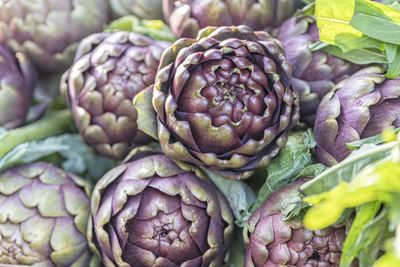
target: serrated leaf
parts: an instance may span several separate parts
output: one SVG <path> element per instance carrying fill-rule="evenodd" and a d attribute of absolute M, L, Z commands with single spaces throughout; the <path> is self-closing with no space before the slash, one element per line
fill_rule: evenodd
<path fill-rule="evenodd" d="M 310 181 L 304 184 L 300 189 L 307 195 L 313 195 L 328 191 L 340 183 L 340 182 L 351 181 L 362 169 L 371 164 L 379 161 L 389 156 L 394 148 L 398 144 L 395 142 L 384 144 L 385 145 L 376 146 L 371 144 L 363 146 L 359 150 L 352 153 L 348 158 L 336 165 L 328 169 Z"/>
<path fill-rule="evenodd" d="M 59 154 L 63 158 L 62 165 L 65 170 L 80 175 L 86 174 L 93 180 L 98 180 L 103 174 L 114 166 L 115 162 L 109 159 L 96 154 L 87 146 L 83 142 L 78 134 L 66 134 L 61 136 L 51 137 L 43 140 L 24 143 L 17 146 L 0 159 L 0 172 L 17 165 L 21 164 L 34 162 L 55 154 Z"/>
<path fill-rule="evenodd" d="M 316 145 L 312 132 L 295 132 L 290 134 L 287 142 L 285 146 L 267 167 L 267 177 L 259 192 L 256 200 L 252 208 L 253 211 L 262 205 L 270 195 L 272 193 L 282 186 L 290 183 L 298 178 L 298 174 L 305 169 L 305 168 L 313 163 L 311 151 Z"/>

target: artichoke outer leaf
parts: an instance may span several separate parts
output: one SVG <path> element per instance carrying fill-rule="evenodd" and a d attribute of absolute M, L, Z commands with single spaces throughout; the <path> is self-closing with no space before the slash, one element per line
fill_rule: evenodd
<path fill-rule="evenodd" d="M 156 140 L 158 139 L 157 128 L 157 118 L 156 114 L 152 105 L 153 91 L 153 86 L 149 86 L 137 94 L 134 99 L 133 102 L 137 110 L 137 124 L 139 129 L 151 137 Z"/>

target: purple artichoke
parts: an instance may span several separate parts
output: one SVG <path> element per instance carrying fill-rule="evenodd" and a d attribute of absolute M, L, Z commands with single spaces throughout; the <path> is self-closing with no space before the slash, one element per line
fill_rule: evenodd
<path fill-rule="evenodd" d="M 207 167 L 227 177 L 238 178 L 248 178 L 256 168 L 266 166 L 286 142 L 288 132 L 297 122 L 299 115 L 298 100 L 292 90 L 286 70 L 290 69 L 284 57 L 279 42 L 271 37 L 265 32 L 254 32 L 246 26 L 233 27 L 207 28 L 200 32 L 197 39 L 180 39 L 164 52 L 157 77 L 153 95 L 153 105 L 158 116 L 158 136 L 163 150 L 167 155 L 179 160 Z"/>
<path fill-rule="evenodd" d="M 243 1 L 229 0 L 225 1 L 221 0 L 163 0 L 163 8 L 165 19 L 168 21 L 172 31 L 177 37 L 189 37 L 194 38 L 201 29 L 210 26 L 231 26 L 246 25 L 256 30 L 263 30 L 268 27 L 276 27 L 283 21 L 291 16 L 302 4 L 300 0 L 241 0 Z"/>
<path fill-rule="evenodd" d="M 90 204 L 88 195 L 91 189 L 83 180 L 47 163 L 33 163 L 11 168 L 0 175 L 0 265 L 7 264 L 19 264 L 28 266 L 88 267 L 92 259 L 92 255 L 89 249 L 86 235 Z"/>
<path fill-rule="evenodd" d="M 3 46 L 0 45 L 0 127 L 8 129 L 20 126 L 24 123 L 31 103 L 33 90 L 36 78 L 36 74 L 34 69 L 27 58 L 21 53 L 17 53 L 15 56 Z"/>
<path fill-rule="evenodd" d="M 296 267 L 311 267 L 315 266 L 338 267 L 341 254 L 341 250 L 345 237 L 345 227 L 333 228 L 317 231 L 311 231 L 303 227 L 301 220 L 295 219 L 286 222 L 282 213 L 282 203 L 285 203 L 294 190 L 298 190 L 300 186 L 306 180 L 300 179 L 300 180 L 282 188 L 271 195 L 268 199 L 250 218 L 245 228 L 246 253 L 245 256 L 245 267 L 275 267 L 279 266 Z"/>
<path fill-rule="evenodd" d="M 223 261 L 232 237 L 233 229 L 233 217 L 227 202 L 221 193 L 210 183 L 198 177 L 194 172 L 185 170 L 178 166 L 170 159 L 164 155 L 153 152 L 145 151 L 138 155 L 132 157 L 131 161 L 112 170 L 101 179 L 95 187 L 92 199 L 92 211 L 88 236 L 92 240 L 91 247 L 102 257 L 105 267 L 124 266 L 139 266 L 144 267 L 149 266 L 177 267 L 182 266 L 222 266 Z"/>
<path fill-rule="evenodd" d="M 155 77 L 161 55 L 163 51 L 169 44 L 165 42 L 160 42 L 139 34 L 124 32 L 117 32 L 113 33 L 100 33 L 94 34 L 82 40 L 75 58 L 75 62 L 68 72 L 64 75 L 62 85 L 68 91 L 70 106 L 76 123 L 84 139 L 99 153 L 117 159 L 121 159 L 134 147 L 148 143 L 151 139 L 137 128 L 137 111 L 133 105 L 132 101 L 135 95 L 147 87 L 154 84 Z"/>
<path fill-rule="evenodd" d="M 384 75 L 385 71 L 380 67 L 371 67 L 361 70 L 340 84 L 336 90 L 325 96 L 321 103 L 317 113 L 317 117 L 314 129 L 317 143 L 316 154 L 317 160 L 329 166 L 331 166 L 343 160 L 350 154 L 350 150 L 346 146 L 346 144 L 379 134 L 385 129 L 391 127 L 400 128 L 400 77 L 393 80 L 386 80 Z"/>
<path fill-rule="evenodd" d="M 319 42 L 319 35 L 317 26 L 313 17 L 303 17 L 294 17 L 287 20 L 277 29 L 275 34 L 285 47 L 285 54 L 286 58 L 293 66 L 293 75 L 292 80 L 293 88 L 300 97 L 300 116 L 301 120 L 310 126 L 314 125 L 316 113 L 320 102 L 323 97 L 334 88 L 337 83 L 347 78 L 358 70 L 359 66 L 348 62 L 328 54 L 322 50 L 316 51 L 311 51 L 309 46 L 314 43 Z"/>
<path fill-rule="evenodd" d="M 71 0 L 38 0 L 34 1 L 10 0 L 0 0 L 0 44 L 7 44 L 14 52 L 23 51 L 42 72 L 51 73 L 64 70 L 69 66 L 72 61 L 73 55 L 78 42 L 84 37 L 95 32 L 101 31 L 108 21 L 108 2 L 105 0 L 87 0 L 83 1 Z"/>
<path fill-rule="evenodd" d="M 157 20 L 163 20 L 162 4 L 162 0 L 109 0 L 109 1 L 114 17 L 120 17 L 130 15 L 134 15 L 140 18 L 144 19 Z"/>

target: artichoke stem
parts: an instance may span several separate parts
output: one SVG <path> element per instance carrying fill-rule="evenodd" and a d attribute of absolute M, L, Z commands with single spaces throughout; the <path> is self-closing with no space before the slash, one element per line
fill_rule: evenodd
<path fill-rule="evenodd" d="M 73 123 L 71 114 L 69 110 L 62 110 L 53 113 L 52 115 L 44 117 L 44 118 L 34 123 L 27 125 L 23 127 L 7 131 L 6 133 L 0 136 L 0 158 L 4 156 L 9 152 L 16 146 L 26 142 L 44 139 L 48 137 L 57 135 L 62 133 L 72 128 Z"/>

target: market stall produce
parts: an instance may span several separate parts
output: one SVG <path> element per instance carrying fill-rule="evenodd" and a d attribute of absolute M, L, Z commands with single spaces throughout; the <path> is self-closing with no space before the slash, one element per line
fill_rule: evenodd
<path fill-rule="evenodd" d="M 400 262 L 400 0 L 49 0 L 0 0 L 0 267 L 345 267 L 399 267 Z"/>

